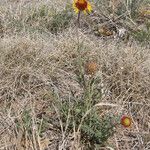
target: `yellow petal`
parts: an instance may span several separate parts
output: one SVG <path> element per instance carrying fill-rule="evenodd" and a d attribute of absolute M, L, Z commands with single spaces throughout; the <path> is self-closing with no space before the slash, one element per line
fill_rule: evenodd
<path fill-rule="evenodd" d="M 90 3 L 88 1 L 87 9 L 90 13 L 92 11 L 92 7 Z"/>

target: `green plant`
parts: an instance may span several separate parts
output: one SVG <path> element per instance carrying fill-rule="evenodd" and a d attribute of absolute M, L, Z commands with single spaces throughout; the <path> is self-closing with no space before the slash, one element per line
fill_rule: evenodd
<path fill-rule="evenodd" d="M 55 14 L 54 14 L 49 26 L 49 30 L 53 33 L 55 33 L 55 34 L 63 30 L 64 29 L 66 29 L 68 27 L 71 20 L 73 16 L 73 14 L 72 10 L 70 6 L 67 6 L 63 11 L 56 13 L 55 11 Z"/>
<path fill-rule="evenodd" d="M 95 146 L 95 144 L 98 144 L 102 146 L 106 144 L 105 143 L 108 139 L 109 138 L 113 135 L 114 131 L 114 125 L 112 123 L 112 118 L 109 116 L 105 116 L 104 118 L 100 118 L 96 112 L 94 113 L 92 112 L 85 120 L 81 128 L 81 138 L 82 138 L 85 140 L 83 141 L 88 143 L 90 140 L 90 146 L 91 148 Z"/>
<path fill-rule="evenodd" d="M 108 139 L 109 138 L 113 135 L 114 131 L 114 126 L 115 126 L 112 122 L 112 120 L 116 117 L 110 117 L 110 115 L 107 115 L 103 117 L 100 117 L 100 113 L 98 109 L 94 106 L 100 102 L 101 96 L 101 90 L 98 89 L 98 84 L 101 82 L 100 77 L 96 77 L 95 75 L 91 75 L 88 79 L 86 79 L 84 73 L 83 68 L 81 65 L 79 68 L 77 75 L 77 79 L 79 83 L 84 90 L 82 95 L 80 99 L 75 98 L 73 94 L 72 94 L 69 102 L 67 101 L 63 101 L 60 107 L 60 112 L 62 120 L 64 124 L 64 129 L 65 131 L 66 123 L 68 123 L 68 128 L 68 132 L 73 132 L 75 128 L 76 131 L 80 131 L 81 137 L 81 142 L 85 145 L 86 145 L 87 149 L 92 149 L 98 144 L 99 146 L 103 146 Z M 80 60 L 80 65 L 82 64 L 82 60 Z M 68 122 L 67 121 L 68 118 Z"/>
<path fill-rule="evenodd" d="M 28 134 L 32 134 L 32 123 L 31 110 L 24 110 L 20 119 L 17 119 L 15 122 L 17 126 L 18 132 L 20 130 L 24 131 L 24 130 L 28 132 Z"/>
<path fill-rule="evenodd" d="M 146 29 L 144 29 L 146 30 L 142 29 L 138 31 L 133 32 L 132 35 L 135 39 L 141 43 L 145 44 L 149 44 L 150 38 L 150 23 L 146 23 Z"/>
<path fill-rule="evenodd" d="M 94 110 L 94 109 L 85 117 L 80 129 L 81 138 L 81 142 L 86 145 L 87 145 L 88 142 L 88 148 L 93 148 L 97 144 L 100 146 L 104 146 L 108 139 L 109 138 L 112 136 L 115 130 L 114 131 L 114 126 L 115 126 L 112 122 L 112 121 L 114 118 L 115 117 L 110 117 L 110 115 L 104 117 L 100 117 L 98 113 L 99 113 L 98 110 Z M 68 116 L 68 113 L 70 113 L 69 124 L 68 127 L 68 131 L 74 132 L 73 131 L 75 125 L 75 129 L 78 130 L 78 128 L 84 115 L 86 114 L 87 106 L 87 102 L 83 100 L 82 102 L 75 102 L 71 104 L 72 106 L 72 107 L 66 102 L 63 103 L 60 110 L 61 110 L 62 119 L 65 124 Z M 70 108 L 70 112 L 69 111 Z M 64 127 L 65 129 L 65 126 Z"/>
<path fill-rule="evenodd" d="M 29 21 L 38 21 L 39 18 L 43 18 L 43 19 L 47 16 L 49 15 L 49 10 L 48 6 L 44 5 L 39 6 L 41 7 L 34 9 L 36 8 L 31 8 L 33 9 L 31 13 L 27 19 L 27 23 Z"/>
<path fill-rule="evenodd" d="M 7 17 L 9 21 L 7 24 L 6 29 L 8 29 L 14 31 L 20 32 L 23 30 L 27 31 L 32 32 L 46 33 L 50 31 L 50 32 L 55 34 L 62 31 L 68 27 L 72 18 L 73 18 L 73 12 L 70 5 L 67 5 L 65 9 L 61 11 L 57 12 L 55 8 L 49 8 L 47 5 L 43 4 L 36 7 L 31 6 L 24 11 L 22 11 L 22 13 L 20 16 L 16 17 L 15 14 L 11 14 L 10 10 L 8 10 L 8 12 Z"/>
<path fill-rule="evenodd" d="M 143 31 L 140 31 L 133 33 L 133 37 L 140 42 L 144 42 L 145 43 L 150 41 L 150 33 L 146 33 L 148 32 L 141 30 Z"/>

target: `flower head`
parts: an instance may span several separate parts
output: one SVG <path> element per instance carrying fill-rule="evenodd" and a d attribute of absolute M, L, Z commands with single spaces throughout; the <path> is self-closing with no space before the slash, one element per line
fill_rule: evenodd
<path fill-rule="evenodd" d="M 90 75 L 94 75 L 96 72 L 98 68 L 98 66 L 96 62 L 88 62 L 87 64 L 86 62 L 85 69 L 86 74 Z"/>
<path fill-rule="evenodd" d="M 92 8 L 90 3 L 86 0 L 74 0 L 73 5 L 73 7 L 76 13 L 80 13 L 78 12 L 83 11 L 84 13 L 91 12 Z"/>
<path fill-rule="evenodd" d="M 132 122 L 130 117 L 128 116 L 123 116 L 121 119 L 121 124 L 125 127 L 130 127 Z"/>

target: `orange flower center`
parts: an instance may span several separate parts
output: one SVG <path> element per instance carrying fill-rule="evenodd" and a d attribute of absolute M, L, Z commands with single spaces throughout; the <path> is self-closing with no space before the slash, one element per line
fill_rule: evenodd
<path fill-rule="evenodd" d="M 87 5 L 87 1 L 83 0 L 83 1 L 78 0 L 75 4 L 77 8 L 81 11 L 85 10 L 86 9 L 88 4 Z"/>

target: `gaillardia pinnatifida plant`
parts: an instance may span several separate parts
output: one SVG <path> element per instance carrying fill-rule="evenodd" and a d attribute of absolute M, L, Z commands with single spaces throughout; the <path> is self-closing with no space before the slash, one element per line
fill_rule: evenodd
<path fill-rule="evenodd" d="M 132 122 L 131 118 L 128 116 L 122 116 L 121 120 L 121 124 L 125 127 L 130 127 Z"/>
<path fill-rule="evenodd" d="M 92 7 L 90 3 L 86 0 L 74 0 L 73 5 L 73 7 L 76 13 L 80 13 L 78 12 L 83 11 L 84 13 L 91 12 L 92 11 Z"/>

